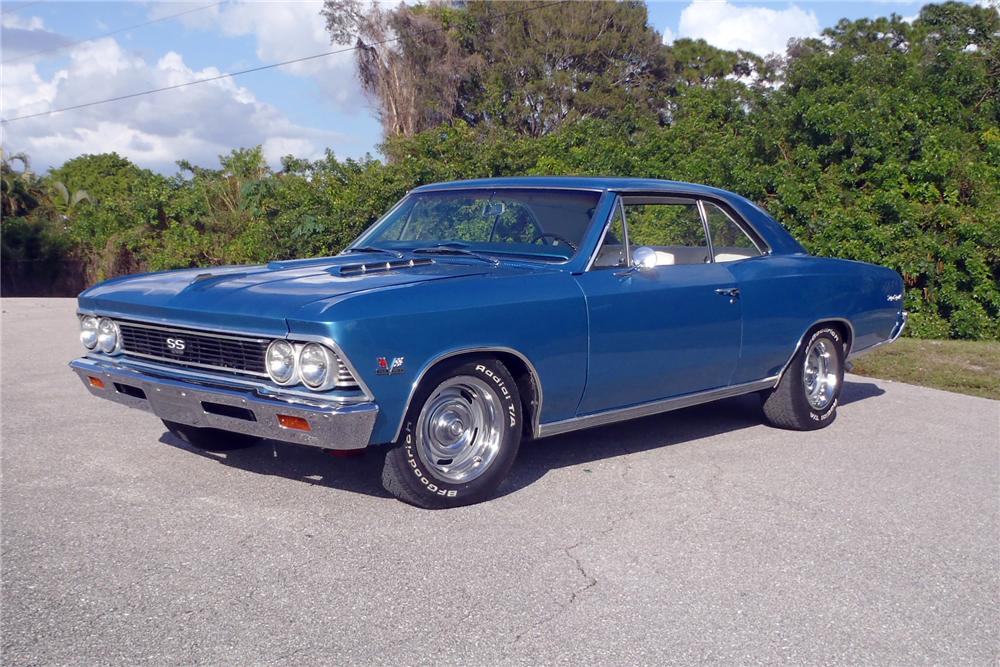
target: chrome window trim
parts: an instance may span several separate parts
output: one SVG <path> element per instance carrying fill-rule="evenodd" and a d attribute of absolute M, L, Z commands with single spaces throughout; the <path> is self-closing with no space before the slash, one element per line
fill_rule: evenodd
<path fill-rule="evenodd" d="M 687 193 L 674 190 L 652 191 L 647 188 L 615 188 L 612 192 L 620 196 L 640 196 L 685 198 L 712 203 L 716 205 L 739 226 L 751 230 L 753 234 L 764 246 L 761 255 L 770 255 L 773 251 L 766 239 L 751 222 L 734 210 L 730 213 L 731 206 L 723 199 L 702 193 Z"/>
<path fill-rule="evenodd" d="M 438 189 L 420 190 L 420 187 L 412 189 L 405 194 L 399 201 L 373 223 L 359 236 L 345 247 L 359 246 L 368 244 L 367 239 L 382 222 L 386 218 L 394 212 L 412 195 L 417 195 L 467 190 L 501 190 L 505 187 L 476 185 L 463 186 Z M 595 206 L 595 212 L 600 208 L 603 197 L 609 194 L 609 189 L 597 187 L 548 187 L 536 186 L 507 186 L 506 189 L 515 190 L 521 189 L 534 190 L 550 190 L 584 192 L 594 192 L 602 194 Z M 563 267 L 579 261 L 580 250 L 578 249 L 568 258 L 562 261 L 531 260 L 528 255 L 518 261 L 531 264 L 539 264 L 550 267 Z M 593 216 L 582 234 L 580 241 L 581 249 L 597 223 Z M 479 251 L 488 256 L 489 252 Z"/>
<path fill-rule="evenodd" d="M 456 356 L 485 352 L 497 352 L 513 354 L 519 358 L 527 367 L 532 378 L 537 396 L 537 400 L 532 421 L 532 433 L 534 437 L 539 437 L 539 426 L 543 402 L 543 389 L 539 374 L 533 363 L 522 353 L 512 348 L 501 346 L 487 346 L 482 347 L 474 347 L 451 350 L 436 357 L 424 365 L 420 372 L 413 382 L 402 411 L 399 423 L 392 441 L 396 442 L 399 438 L 413 399 L 417 390 L 427 373 L 435 366 L 441 362 Z"/>
<path fill-rule="evenodd" d="M 746 220 L 742 223 L 734 218 L 724 206 L 720 206 L 719 202 L 708 199 L 699 199 L 699 204 L 706 226 L 706 230 L 710 243 L 713 247 L 713 251 L 712 258 L 715 263 L 714 246 L 711 237 L 711 233 L 708 224 L 707 212 L 704 207 L 705 203 L 711 204 L 724 214 L 751 242 L 757 251 L 759 256 L 770 254 L 771 250 L 762 237 Z M 751 236 L 744 227 L 750 227 L 754 232 Z M 762 250 L 760 244 L 765 244 Z M 753 259 L 753 257 L 747 257 L 746 259 Z M 732 261 L 744 261 L 742 259 Z"/>
<path fill-rule="evenodd" d="M 629 268 L 631 265 L 631 253 L 628 238 L 628 231 L 624 207 L 622 203 L 622 198 L 616 194 L 616 200 L 611 212 L 606 221 L 603 228 L 597 244 L 588 261 L 584 269 L 584 273 L 591 271 L 595 262 L 601 251 L 607 234 L 613 221 L 616 210 L 621 214 L 626 257 L 626 266 L 617 268 Z"/>
<path fill-rule="evenodd" d="M 702 221 L 703 228 L 703 232 L 706 238 L 706 241 L 709 252 L 710 263 L 716 263 L 713 242 L 708 224 L 707 214 L 703 200 L 699 198 L 696 203 L 698 211 Z"/>
<path fill-rule="evenodd" d="M 638 405 L 615 409 L 540 425 L 539 438 L 548 437 L 583 429 L 595 427 L 667 412 L 717 400 L 755 392 L 773 387 L 775 383 L 774 376 L 751 382 L 644 403 Z"/>

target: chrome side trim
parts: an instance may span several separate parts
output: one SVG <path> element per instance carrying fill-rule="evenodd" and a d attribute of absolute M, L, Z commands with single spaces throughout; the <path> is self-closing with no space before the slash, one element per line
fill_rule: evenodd
<path fill-rule="evenodd" d="M 165 420 L 202 428 L 215 428 L 265 438 L 330 449 L 357 450 L 368 446 L 379 406 L 368 402 L 342 406 L 295 404 L 256 395 L 251 391 L 208 386 L 150 375 L 112 363 L 81 357 L 71 362 L 70 367 L 94 396 L 131 407 L 148 411 Z M 310 431 L 284 428 L 278 420 L 279 414 L 308 420 Z M 103 381 L 103 387 L 95 387 L 89 377 L 94 377 Z"/>
<path fill-rule="evenodd" d="M 752 382 L 675 397 L 568 419 L 541 425 L 538 437 L 543 438 L 582 429 L 605 425 L 671 411 L 713 401 L 769 389 L 774 386 L 775 378 L 771 377 Z"/>
<path fill-rule="evenodd" d="M 848 360 L 856 358 L 878 348 L 895 342 L 902 334 L 908 321 L 908 311 L 902 311 L 899 316 L 889 338 L 866 348 L 856 351 L 851 351 L 847 358 Z"/>
<path fill-rule="evenodd" d="M 794 349 L 776 377 L 773 386 L 775 387 L 780 383 L 781 379 L 793 360 L 798 351 L 805 342 L 805 338 L 809 331 L 820 324 L 828 322 L 837 322 L 846 324 L 849 330 L 850 346 L 845 354 L 845 362 L 852 353 L 853 344 L 855 340 L 855 333 L 852 322 L 844 318 L 830 317 L 820 319 L 815 321 L 807 327 L 799 338 Z"/>
<path fill-rule="evenodd" d="M 534 365 L 525 355 L 512 348 L 500 346 L 492 346 L 457 349 L 444 353 L 434 358 L 424 366 L 413 382 L 392 441 L 398 441 L 410 406 L 417 389 L 427 373 L 435 366 L 441 362 L 453 357 L 472 353 L 487 352 L 497 352 L 513 354 L 525 363 L 531 375 L 537 397 L 532 423 L 532 432 L 535 437 L 539 437 L 540 428 L 539 424 L 543 402 L 543 390 L 539 375 Z"/>

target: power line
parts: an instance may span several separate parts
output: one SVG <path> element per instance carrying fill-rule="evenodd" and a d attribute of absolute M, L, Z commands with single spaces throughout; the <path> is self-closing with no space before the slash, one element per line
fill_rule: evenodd
<path fill-rule="evenodd" d="M 4 15 L 17 12 L 30 6 L 41 4 L 41 0 L 34 0 L 29 2 L 25 2 L 10 8 L 0 11 L 0 14 Z"/>
<path fill-rule="evenodd" d="M 197 7 L 173 14 L 153 19 L 133 25 L 121 28 L 108 32 L 47 49 L 37 51 L 10 58 L 2 62 L 0 65 L 11 63 L 16 61 L 35 56 L 63 50 L 83 43 L 103 38 L 150 25 L 192 13 L 219 6 L 224 2 L 218 2 L 211 4 Z"/>
<path fill-rule="evenodd" d="M 187 82 L 74 105 L 0 120 L 2 124 L 33 118 L 130 99 L 151 94 L 173 90 L 218 80 L 271 69 L 339 54 L 391 43 L 401 40 L 402 36 L 392 38 L 368 44 L 363 44 L 306 56 L 284 61 L 198 79 Z M 504 18 L 567 3 L 574 0 L 557 0 L 559 1 L 534 5 L 526 9 L 493 15 L 488 18 Z M 418 36 L 444 31 L 446 27 L 442 26 L 417 32 Z"/>

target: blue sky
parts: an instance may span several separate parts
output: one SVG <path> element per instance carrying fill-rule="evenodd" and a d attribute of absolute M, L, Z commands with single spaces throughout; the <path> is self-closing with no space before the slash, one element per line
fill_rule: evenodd
<path fill-rule="evenodd" d="M 38 2 L 2 1 L 2 79 L 0 101 L 3 118 L 91 101 L 331 50 L 320 15 L 321 0 L 281 1 L 112 2 L 52 1 Z M 271 163 L 286 153 L 315 158 L 328 148 L 343 158 L 376 153 L 382 130 L 356 82 L 351 55 L 347 54 L 125 101 L 11 123 L 3 129 L 4 151 L 26 151 L 39 171 L 79 154 L 114 150 L 147 167 L 167 173 L 175 172 L 174 161 L 183 158 L 205 166 L 217 165 L 217 156 L 235 147 L 262 144 Z M 908 18 L 918 13 L 922 2 L 717 2 L 649 2 L 650 23 L 668 40 L 678 37 L 701 37 L 722 48 L 745 48 L 764 53 L 782 48 L 788 38 L 812 35 L 843 18 L 872 17 L 896 13 Z M 181 16 L 42 55 L 28 54 L 185 11 Z"/>

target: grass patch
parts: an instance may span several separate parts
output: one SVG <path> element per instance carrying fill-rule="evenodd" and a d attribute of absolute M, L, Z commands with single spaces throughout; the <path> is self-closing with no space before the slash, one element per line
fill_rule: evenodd
<path fill-rule="evenodd" d="M 884 346 L 853 360 L 853 372 L 860 375 L 897 381 L 971 395 L 1000 400 L 1000 342 L 983 341 L 929 340 L 903 338 L 890 345 Z"/>

